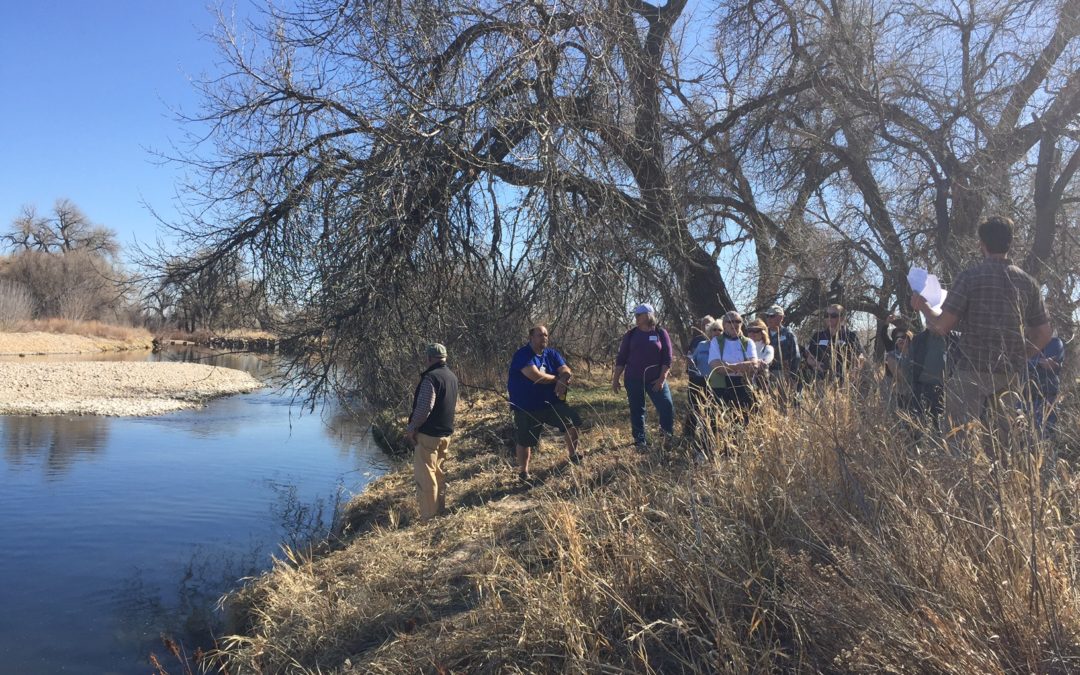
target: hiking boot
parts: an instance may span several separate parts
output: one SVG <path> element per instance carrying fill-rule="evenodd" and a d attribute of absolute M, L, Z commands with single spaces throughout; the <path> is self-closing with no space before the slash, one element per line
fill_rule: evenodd
<path fill-rule="evenodd" d="M 532 477 L 529 472 L 523 471 L 519 473 L 519 478 L 520 482 L 529 486 L 533 486 L 533 481 Z"/>
<path fill-rule="evenodd" d="M 583 460 L 583 455 L 579 453 L 574 453 L 569 455 L 569 461 L 573 464 L 580 464 Z"/>

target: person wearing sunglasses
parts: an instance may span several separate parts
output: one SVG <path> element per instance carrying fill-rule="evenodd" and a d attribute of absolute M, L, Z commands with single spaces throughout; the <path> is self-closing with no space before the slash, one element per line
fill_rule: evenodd
<path fill-rule="evenodd" d="M 857 335 L 845 325 L 845 311 L 842 305 L 832 304 L 825 311 L 826 328 L 816 333 L 807 346 L 806 362 L 819 379 L 830 379 L 838 382 L 843 380 L 847 373 L 862 366 L 865 359 L 863 347 Z"/>
<path fill-rule="evenodd" d="M 760 318 L 747 324 L 745 333 L 748 338 L 754 342 L 758 357 L 758 367 L 752 379 L 755 386 L 766 387 L 768 383 L 770 372 L 770 367 L 775 358 L 775 350 L 771 344 L 766 323 Z"/>
<path fill-rule="evenodd" d="M 753 396 L 750 384 L 750 380 L 757 371 L 759 362 L 756 344 L 742 333 L 743 320 L 737 311 L 729 311 L 717 322 L 712 325 L 714 329 L 720 329 L 710 343 L 709 363 L 710 371 L 710 385 L 718 401 L 722 404 L 741 410 L 744 422 L 749 420 L 749 410 L 753 403 Z"/>

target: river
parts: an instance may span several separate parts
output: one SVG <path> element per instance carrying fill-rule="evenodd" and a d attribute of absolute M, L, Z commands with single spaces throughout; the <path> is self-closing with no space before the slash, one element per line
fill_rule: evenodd
<path fill-rule="evenodd" d="M 386 471 L 390 462 L 370 441 L 366 426 L 345 413 L 301 413 L 285 391 L 267 390 L 213 400 L 205 408 L 155 417 L 111 418 L 84 416 L 0 417 L 0 547 L 0 673 L 150 673 L 150 651 L 169 663 L 159 637 L 163 632 L 180 639 L 189 650 L 207 642 L 221 622 L 213 606 L 220 595 L 243 577 L 267 569 L 281 542 L 300 542 L 326 531 L 337 504 Z M 110 359 L 140 360 L 193 358 L 267 377 L 275 372 L 268 360 L 250 355 L 213 356 L 167 352 L 112 355 Z"/>

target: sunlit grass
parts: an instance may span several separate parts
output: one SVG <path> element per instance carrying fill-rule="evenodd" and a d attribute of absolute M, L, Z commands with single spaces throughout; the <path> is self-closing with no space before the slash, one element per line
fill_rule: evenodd
<path fill-rule="evenodd" d="M 530 490 L 518 484 L 507 457 L 511 421 L 503 400 L 493 395 L 473 398 L 462 412 L 462 428 L 451 446 L 449 516 L 420 524 L 409 469 L 383 477 L 352 502 L 334 552 L 313 557 L 293 553 L 230 601 L 240 618 L 215 660 L 233 672 L 763 672 L 771 671 L 954 672 L 1066 672 L 1080 667 L 1080 571 L 1074 561 L 1078 484 L 1070 469 L 1073 436 L 1045 445 L 1020 427 L 989 454 L 1010 461 L 994 464 L 980 447 L 951 448 L 922 430 L 900 425 L 873 396 L 825 395 L 786 415 L 767 405 L 746 426 L 723 423 L 708 441 L 710 460 L 695 465 L 688 443 L 668 452 L 639 453 L 630 446 L 625 400 L 601 385 L 570 395 L 593 424 L 583 436 L 588 457 L 582 466 L 568 465 L 559 438 L 546 438 L 534 469 L 542 484 Z M 1066 409 L 1060 427 L 1075 430 L 1075 413 Z"/>

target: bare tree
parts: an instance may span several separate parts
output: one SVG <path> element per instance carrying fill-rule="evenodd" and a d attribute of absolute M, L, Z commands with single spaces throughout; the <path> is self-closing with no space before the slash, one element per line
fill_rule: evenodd
<path fill-rule="evenodd" d="M 122 274 L 114 264 L 119 248 L 115 233 L 104 226 L 96 225 L 69 199 L 56 200 L 51 216 L 39 216 L 33 207 L 25 207 L 2 238 L 13 254 L 4 263 L 1 274 L 31 290 L 35 317 L 59 317 L 82 320 L 115 318 L 126 300 L 127 289 Z"/>
<path fill-rule="evenodd" d="M 783 297 L 797 320 L 833 300 L 884 319 L 906 300 L 906 271 L 914 263 L 940 265 L 949 276 L 965 261 L 976 222 L 989 209 L 1024 216 L 1036 187 L 1033 262 L 1049 259 L 1076 171 L 1075 120 L 1080 107 L 1076 0 L 973 1 L 961 5 L 919 0 L 882 5 L 862 0 L 825 4 L 804 0 L 726 1 L 710 15 L 686 16 L 686 0 L 576 0 L 553 7 L 533 0 L 409 0 L 389 4 L 312 0 L 294 10 L 273 12 L 250 44 L 226 26 L 218 37 L 229 69 L 202 84 L 210 139 L 182 159 L 200 169 L 201 182 L 188 186 L 190 217 L 176 225 L 189 275 L 198 275 L 230 258 L 243 259 L 273 304 L 295 310 L 280 329 L 308 347 L 304 375 L 327 374 L 333 361 L 367 373 L 371 353 L 403 355 L 432 333 L 495 349 L 491 326 L 519 325 L 542 313 L 593 326 L 618 325 L 632 293 L 647 288 L 674 320 L 734 306 L 730 283 L 757 308 Z M 689 47 L 697 34 L 715 47 L 709 54 Z M 561 302 L 572 288 L 575 308 Z"/>

